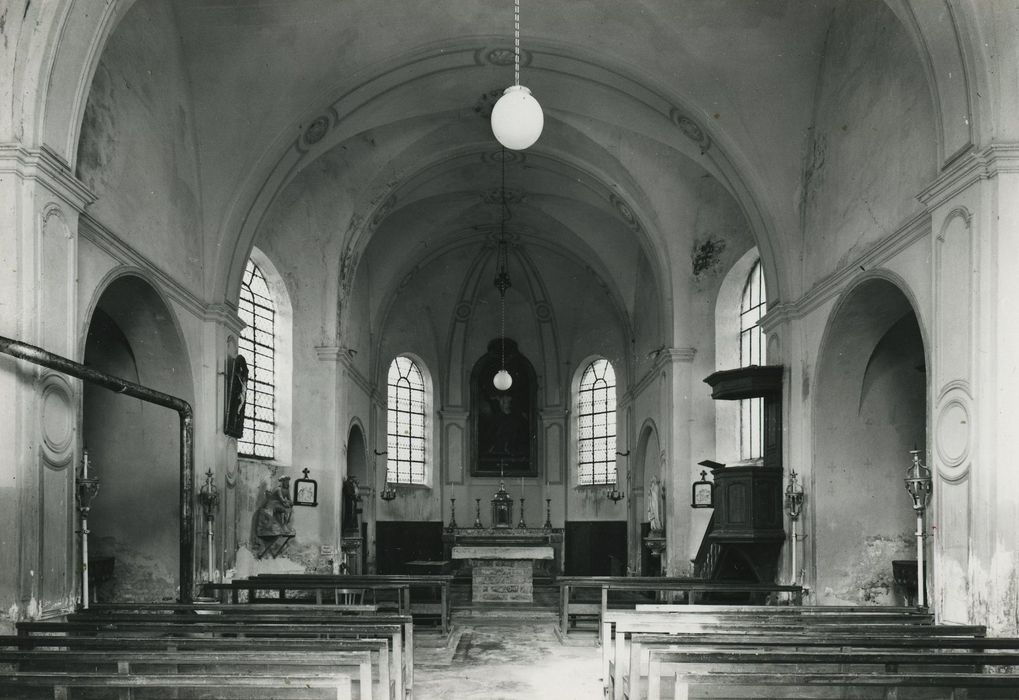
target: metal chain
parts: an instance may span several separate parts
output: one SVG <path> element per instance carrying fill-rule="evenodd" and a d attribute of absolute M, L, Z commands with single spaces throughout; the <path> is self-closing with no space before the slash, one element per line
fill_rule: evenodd
<path fill-rule="evenodd" d="M 515 85 L 519 86 L 520 82 L 519 76 L 520 72 L 520 4 L 519 0 L 515 0 L 514 17 L 514 43 L 515 79 Z"/>

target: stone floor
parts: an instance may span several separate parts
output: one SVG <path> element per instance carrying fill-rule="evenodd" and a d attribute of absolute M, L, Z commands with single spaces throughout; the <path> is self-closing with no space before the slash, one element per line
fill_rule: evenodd
<path fill-rule="evenodd" d="M 526 616 L 516 619 L 504 616 L 490 617 L 477 613 L 456 626 L 454 638 L 455 646 L 446 653 L 436 649 L 416 649 L 415 680 L 415 699 L 421 700 L 597 700 L 602 697 L 600 674 L 600 649 L 593 644 L 579 646 L 563 646 L 556 635 L 554 622 Z"/>

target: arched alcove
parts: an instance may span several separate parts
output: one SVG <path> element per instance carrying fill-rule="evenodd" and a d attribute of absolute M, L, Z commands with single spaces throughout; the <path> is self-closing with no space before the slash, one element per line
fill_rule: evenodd
<path fill-rule="evenodd" d="M 646 492 L 651 480 L 657 476 L 661 481 L 660 466 L 660 457 L 661 449 L 657 427 L 653 421 L 646 421 L 639 436 L 633 462 L 631 489 L 632 496 L 630 500 L 633 510 L 635 541 L 631 546 L 637 546 L 637 551 L 632 554 L 633 561 L 639 564 L 639 575 L 653 575 L 659 571 L 659 562 L 644 545 L 644 539 L 650 531 L 647 508 Z"/>
<path fill-rule="evenodd" d="M 356 480 L 359 488 L 371 491 L 371 477 L 367 455 L 367 445 L 360 422 L 354 422 L 351 426 L 348 434 L 346 446 L 346 478 Z M 353 570 L 363 573 L 367 570 L 368 553 L 367 542 L 374 530 L 374 499 L 370 496 L 362 499 L 360 506 L 361 512 L 356 519 L 361 533 L 360 550 L 353 553 L 359 560 Z M 347 522 L 351 515 L 347 512 L 341 512 L 341 523 Z M 344 510 L 352 507 L 347 497 L 342 500 Z M 353 504 L 354 509 L 359 504 Z"/>
<path fill-rule="evenodd" d="M 83 436 L 90 456 L 91 474 L 100 478 L 100 490 L 90 512 L 90 556 L 113 564 L 113 578 L 100 583 L 97 593 L 100 600 L 158 600 L 177 596 L 179 547 L 179 428 L 177 415 L 170 410 L 85 383 L 83 391 Z M 84 359 L 87 366 L 193 402 L 194 394 L 187 353 L 171 312 L 154 288 L 138 276 L 123 276 L 110 283 L 98 300 L 86 336 Z"/>
<path fill-rule="evenodd" d="M 815 438 L 812 486 L 813 552 L 818 600 L 823 603 L 872 604 L 903 604 L 903 597 L 893 588 L 892 560 L 915 559 L 914 514 L 902 483 L 912 450 L 926 448 L 926 362 L 923 338 L 914 309 L 900 287 L 884 279 L 870 279 L 851 290 L 833 314 L 820 353 L 814 411 Z"/>

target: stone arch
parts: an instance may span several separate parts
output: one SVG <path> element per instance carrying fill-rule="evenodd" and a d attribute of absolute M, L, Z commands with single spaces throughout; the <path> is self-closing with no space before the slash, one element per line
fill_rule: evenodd
<path fill-rule="evenodd" d="M 113 558 L 113 578 L 98 593 L 104 599 L 144 598 L 154 600 L 177 595 L 176 566 L 179 559 L 179 433 L 174 415 L 165 409 L 85 383 L 83 390 L 83 441 L 102 486 L 90 512 L 91 551 L 96 557 Z M 105 286 L 95 302 L 83 347 L 85 365 L 193 402 L 194 389 L 187 351 L 173 312 L 153 285 L 136 274 L 119 274 Z"/>
<path fill-rule="evenodd" d="M 643 537 L 648 529 L 647 520 L 647 505 L 645 494 L 647 486 L 653 477 L 658 476 L 659 480 L 663 479 L 660 469 L 663 465 L 661 456 L 662 449 L 658 427 L 653 419 L 647 418 L 639 430 L 636 449 L 631 458 L 630 510 L 633 524 L 631 546 L 637 549 L 632 551 L 633 565 L 641 575 L 647 575 L 657 567 L 658 563 L 649 553 L 643 542 Z"/>
<path fill-rule="evenodd" d="M 813 463 L 808 490 L 811 537 L 808 541 L 819 603 L 898 604 L 904 602 L 892 585 L 892 560 L 914 558 L 914 513 L 901 481 L 910 462 L 910 449 L 925 450 L 927 439 L 928 352 L 915 305 L 902 282 L 888 275 L 869 275 L 846 292 L 833 310 L 820 347 L 813 399 Z"/>

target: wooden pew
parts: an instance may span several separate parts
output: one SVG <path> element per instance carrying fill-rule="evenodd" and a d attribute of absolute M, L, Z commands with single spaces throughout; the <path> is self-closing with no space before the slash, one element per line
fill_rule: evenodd
<path fill-rule="evenodd" d="M 293 581 L 322 583 L 327 586 L 324 590 L 341 587 L 370 589 L 374 586 L 393 584 L 410 586 L 408 610 L 413 614 L 419 616 L 433 616 L 439 619 L 443 635 L 449 632 L 450 608 L 450 587 L 454 578 L 453 574 L 408 574 L 362 575 L 306 574 L 260 574 L 251 578 L 260 583 L 270 581 L 276 584 Z M 438 602 L 422 600 L 422 596 L 415 595 L 414 590 L 437 591 Z"/>
<path fill-rule="evenodd" d="M 274 625 L 282 632 L 313 629 L 323 625 L 344 625 L 349 629 L 378 634 L 388 625 L 400 625 L 402 634 L 393 635 L 392 664 L 400 673 L 394 673 L 400 687 L 413 688 L 413 624 L 410 615 L 355 613 L 346 610 L 346 606 L 326 606 L 311 608 L 298 605 L 283 612 L 263 611 L 262 605 L 223 605 L 215 608 L 214 614 L 186 614 L 151 611 L 128 613 L 88 609 L 68 615 L 68 623 L 89 622 L 105 625 L 131 626 L 152 624 L 199 625 L 206 629 L 211 624 L 233 626 L 238 633 L 250 634 L 252 626 Z"/>
<path fill-rule="evenodd" d="M 600 630 L 603 615 L 609 608 L 609 597 L 611 591 L 651 594 L 657 596 L 671 592 L 682 593 L 690 605 L 696 604 L 698 596 L 706 593 L 725 594 L 743 594 L 753 597 L 764 598 L 781 594 L 789 596 L 793 604 L 800 604 L 802 596 L 802 587 L 797 585 L 723 582 L 683 577 L 590 577 L 560 576 L 555 579 L 560 590 L 559 597 L 560 628 L 563 635 L 569 634 L 571 617 L 598 617 Z M 573 594 L 584 589 L 588 590 L 597 589 L 600 593 L 600 599 L 598 603 L 573 601 Z"/>
<path fill-rule="evenodd" d="M 0 688 L 9 688 L 21 691 L 28 688 L 51 689 L 54 700 L 65 700 L 71 697 L 70 690 L 77 688 L 100 688 L 105 691 L 113 689 L 157 689 L 172 691 L 183 688 L 193 688 L 217 691 L 216 697 L 265 698 L 275 700 L 281 697 L 280 691 L 287 691 L 285 698 L 334 698 L 338 700 L 351 700 L 351 678 L 343 674 L 274 674 L 270 675 L 246 674 L 144 674 L 140 673 L 126 674 L 114 673 L 0 672 Z M 327 689 L 328 695 L 312 692 L 316 689 Z M 226 695 L 231 691 L 236 691 L 239 695 Z"/>
<path fill-rule="evenodd" d="M 289 618 L 271 623 L 260 616 L 243 615 L 166 615 L 141 613 L 133 616 L 112 614 L 84 615 L 66 622 L 22 622 L 17 624 L 18 635 L 23 639 L 23 649 L 27 644 L 27 638 L 34 640 L 47 635 L 113 634 L 119 636 L 130 634 L 180 638 L 198 635 L 231 636 L 249 638 L 272 638 L 274 646 L 279 640 L 295 638 L 313 639 L 375 637 L 387 637 L 390 645 L 390 675 L 395 681 L 395 698 L 402 698 L 413 691 L 413 635 L 411 617 L 394 615 L 363 616 L 294 621 Z"/>
<path fill-rule="evenodd" d="M 984 626 L 938 626 L 927 624 L 917 624 L 908 617 L 897 619 L 893 616 L 880 616 L 875 620 L 873 615 L 853 621 L 854 613 L 816 613 L 807 617 L 786 612 L 769 613 L 770 608 L 762 608 L 761 612 L 706 613 L 692 612 L 607 611 L 602 626 L 603 647 L 602 671 L 605 688 L 617 700 L 624 696 L 623 676 L 629 677 L 626 686 L 630 697 L 640 697 L 642 667 L 646 654 L 642 637 L 628 638 L 643 633 L 659 634 L 663 639 L 712 634 L 752 639 L 762 635 L 780 635 L 805 638 L 811 635 L 851 636 L 855 634 L 873 637 L 890 636 L 947 636 L 966 637 L 981 636 L 986 632 Z M 773 608 L 778 612 L 788 608 Z"/>
<path fill-rule="evenodd" d="M 250 639 L 223 637 L 168 637 L 146 636 L 114 637 L 105 635 L 100 636 L 46 635 L 30 636 L 0 635 L 0 656 L 12 653 L 43 653 L 52 652 L 56 654 L 98 652 L 109 659 L 119 661 L 126 655 L 142 653 L 173 654 L 179 652 L 199 653 L 203 655 L 227 653 L 241 653 L 250 658 L 264 658 L 264 647 L 254 648 Z M 381 698 L 397 698 L 397 686 L 391 662 L 390 639 L 361 637 L 350 639 L 299 639 L 273 638 L 273 662 L 279 654 L 308 657 L 324 653 L 368 655 L 377 671 Z M 359 681 L 364 684 L 363 671 L 359 668 Z"/>
<path fill-rule="evenodd" d="M 713 682 L 720 673 L 733 676 L 725 682 L 735 684 L 745 679 L 749 685 L 757 685 L 753 680 L 755 673 L 777 674 L 779 671 L 790 677 L 789 686 L 819 684 L 812 678 L 820 673 L 830 679 L 821 683 L 826 686 L 850 687 L 856 685 L 879 685 L 882 669 L 885 677 L 900 675 L 925 676 L 918 686 L 956 690 L 966 688 L 1002 687 L 971 682 L 972 676 L 994 666 L 999 675 L 1005 667 L 1019 664 L 1019 652 L 951 652 L 938 649 L 937 653 L 886 649 L 841 649 L 774 650 L 775 649 L 747 648 L 738 650 L 689 650 L 652 649 L 649 657 L 648 700 L 660 700 L 662 676 L 674 676 L 674 699 L 685 700 L 689 697 L 690 686 L 710 676 Z M 902 665 L 926 667 L 921 675 L 913 671 L 900 672 Z M 1012 675 L 1013 689 L 1019 688 L 1019 675 Z M 886 688 L 895 688 L 901 682 L 894 679 Z M 842 686 L 833 679 L 838 675 L 847 685 Z M 795 664 L 795 668 L 786 670 L 781 667 Z M 796 674 L 809 674 L 811 678 L 797 677 Z M 759 685 L 777 685 L 767 680 Z M 935 670 L 939 676 L 930 677 Z M 861 677 L 867 680 L 857 683 Z"/>
<path fill-rule="evenodd" d="M 288 597 L 290 592 L 297 591 L 310 593 L 315 604 L 321 605 L 326 603 L 326 596 L 331 595 L 336 588 L 362 588 L 372 592 L 373 598 L 377 599 L 380 592 L 395 592 L 396 611 L 400 614 L 410 614 L 410 587 L 408 583 L 377 582 L 360 585 L 345 580 L 341 586 L 332 582 L 314 579 L 265 579 L 253 577 L 223 583 L 205 583 L 203 590 L 206 595 L 213 595 L 218 592 L 229 596 L 231 605 L 241 603 L 240 594 L 245 593 L 247 603 L 262 603 L 301 602 L 301 600 Z M 259 596 L 260 592 L 273 593 L 274 597 Z"/>
<path fill-rule="evenodd" d="M 201 673 L 259 675 L 356 674 L 356 683 L 351 684 L 359 700 L 371 700 L 373 694 L 372 651 L 368 649 L 358 651 L 340 650 L 287 650 L 275 649 L 267 656 L 250 648 L 244 649 L 139 650 L 125 646 L 115 649 L 74 651 L 66 649 L 0 650 L 0 664 L 13 664 L 18 672 L 51 672 L 64 673 L 113 672 L 130 675 L 174 674 L 182 672 L 193 675 Z"/>

